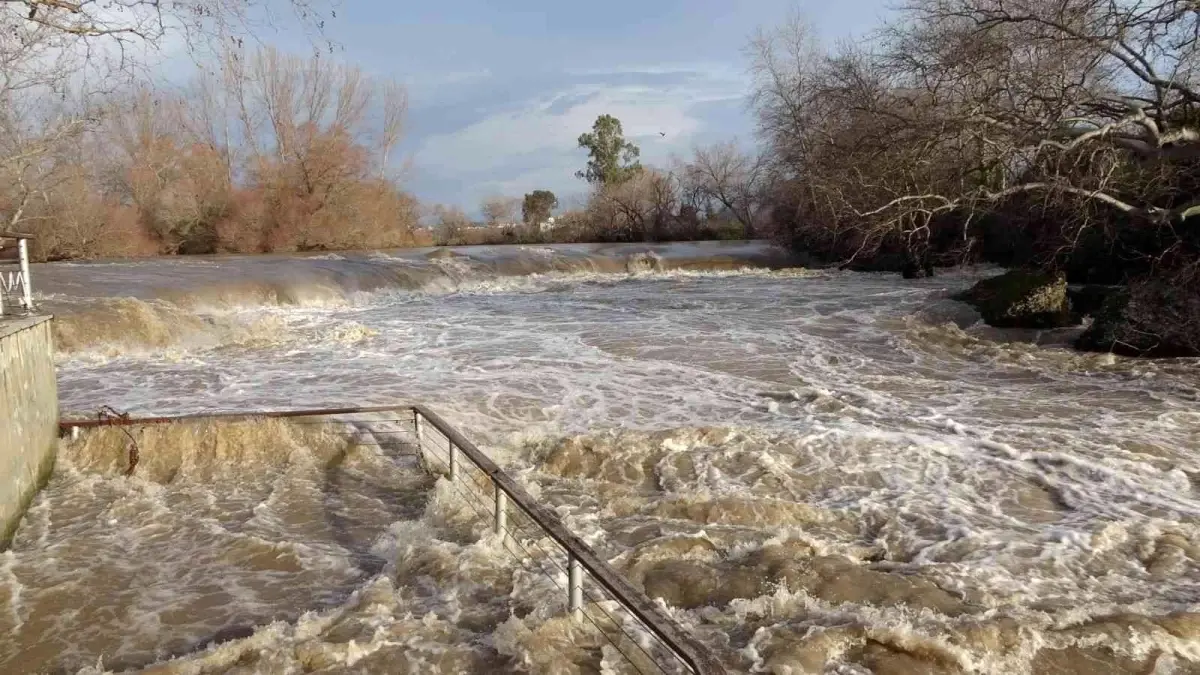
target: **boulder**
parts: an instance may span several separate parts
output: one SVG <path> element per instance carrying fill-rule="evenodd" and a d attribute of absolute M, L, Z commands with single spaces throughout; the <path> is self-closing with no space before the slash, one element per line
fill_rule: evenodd
<path fill-rule="evenodd" d="M 1118 286 L 1102 285 L 1088 285 L 1069 287 L 1067 293 L 1070 304 L 1070 308 L 1074 323 L 1080 323 L 1084 317 L 1095 317 L 1100 311 L 1108 297 L 1122 289 Z"/>
<path fill-rule="evenodd" d="M 1085 351 L 1109 352 L 1127 356 L 1150 357 L 1189 357 L 1200 356 L 1200 290 L 1193 285 L 1179 287 L 1162 281 L 1139 284 L 1111 294 L 1094 317 L 1092 325 L 1076 340 L 1075 347 Z"/>
<path fill-rule="evenodd" d="M 927 261 L 920 262 L 913 260 L 907 261 L 901 271 L 902 278 L 909 279 L 930 278 L 934 276 L 934 271 L 932 265 Z"/>
<path fill-rule="evenodd" d="M 1048 329 L 1073 325 L 1067 293 L 1066 279 L 1064 274 L 1034 271 L 1014 270 L 998 276 L 982 280 L 969 289 L 955 296 L 955 299 L 971 305 L 979 312 L 985 322 L 994 327 Z"/>
<path fill-rule="evenodd" d="M 904 254 L 879 252 L 873 255 L 855 258 L 848 262 L 841 263 L 837 269 L 855 272 L 902 272 L 905 267 L 907 260 Z"/>

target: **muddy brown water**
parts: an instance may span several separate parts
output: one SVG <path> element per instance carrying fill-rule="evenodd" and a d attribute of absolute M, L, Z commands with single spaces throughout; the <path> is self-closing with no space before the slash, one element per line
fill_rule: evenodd
<path fill-rule="evenodd" d="M 424 402 L 445 413 L 618 568 L 717 653 L 731 671 L 778 673 L 1200 673 L 1200 497 L 1200 362 L 1137 361 L 1065 350 L 1071 332 L 1024 334 L 986 329 L 947 295 L 996 270 L 965 270 L 918 282 L 887 275 L 777 270 L 780 258 L 760 243 L 658 246 L 493 247 L 430 257 L 430 251 L 57 264 L 34 267 L 35 284 L 57 317 L 61 397 L 66 411 L 89 414 L 102 405 L 147 414 Z M 125 440 L 99 433 L 64 445 L 53 479 L 0 559 L 0 672 L 354 673 L 634 672 L 595 632 L 564 619 L 558 581 L 514 560 L 452 488 L 431 478 L 404 443 L 349 443 L 371 429 L 274 421 L 142 431 L 139 470 L 127 478 Z"/>

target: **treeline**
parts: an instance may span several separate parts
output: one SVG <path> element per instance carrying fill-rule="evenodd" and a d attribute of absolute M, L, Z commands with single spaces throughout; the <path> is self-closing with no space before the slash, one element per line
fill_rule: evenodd
<path fill-rule="evenodd" d="M 762 140 L 775 179 L 768 194 L 780 237 L 851 262 L 888 254 L 943 263 L 974 258 L 1061 268 L 1080 281 L 1116 281 L 1149 274 L 1193 274 L 1196 268 L 1197 152 L 1200 87 L 1196 74 L 1197 40 L 1180 38 L 1200 28 L 1195 9 L 1178 2 L 1112 3 L 1099 0 L 923 0 L 907 7 L 867 45 L 821 50 L 800 21 L 761 36 L 754 44 L 757 85 L 754 98 Z"/>
<path fill-rule="evenodd" d="M 644 167 L 639 160 L 640 148 L 625 138 L 620 120 L 604 114 L 597 119 L 591 132 L 581 135 L 577 144 L 589 153 L 588 165 L 576 175 L 588 183 L 590 190 L 580 204 L 552 217 L 559 204 L 557 197 L 547 190 L 535 190 L 522 198 L 488 197 L 479 208 L 484 217 L 483 227 L 475 227 L 462 208 L 438 206 L 432 211 L 436 241 L 443 245 L 530 243 L 597 243 L 748 239 L 760 236 L 764 225 L 759 187 L 766 168 L 762 161 L 740 151 L 733 142 L 695 149 L 689 158 L 673 158 L 665 168 Z"/>
<path fill-rule="evenodd" d="M 905 7 L 866 44 L 823 49 L 799 20 L 760 35 L 753 45 L 756 84 L 753 99 L 770 180 L 760 188 L 776 237 L 797 248 L 853 268 L 927 270 L 932 265 L 978 260 L 1065 274 L 1069 282 L 1124 285 L 1109 314 L 1120 314 L 1128 340 L 1178 353 L 1200 352 L 1200 60 L 1200 16 L 1192 4 L 1168 0 L 1120 3 L 1103 0 L 920 0 Z"/>
<path fill-rule="evenodd" d="M 4 229 L 35 234 L 35 255 L 46 260 L 111 256 L 312 250 L 406 246 L 419 243 L 415 231 L 419 215 L 415 199 L 401 188 L 390 170 L 390 156 L 400 139 L 407 105 L 404 88 L 392 82 L 378 82 L 358 70 L 317 56 L 296 57 L 267 48 L 244 57 L 239 51 L 226 51 L 216 68 L 198 74 L 183 88 L 139 86 L 123 81 L 112 91 L 78 97 L 55 91 L 49 83 L 36 83 L 34 106 L 17 91 L 0 100 L 0 153 L 0 212 Z"/>

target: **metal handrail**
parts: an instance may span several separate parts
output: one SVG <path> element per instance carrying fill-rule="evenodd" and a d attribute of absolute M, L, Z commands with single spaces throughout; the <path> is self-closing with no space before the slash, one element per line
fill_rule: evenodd
<path fill-rule="evenodd" d="M 75 434 L 82 428 L 155 424 L 204 419 L 233 419 L 259 417 L 287 418 L 344 414 L 408 411 L 412 413 L 418 445 L 423 450 L 423 423 L 427 422 L 448 440 L 450 479 L 457 480 L 457 455 L 459 451 L 490 479 L 495 488 L 495 528 L 500 534 L 506 531 L 506 503 L 509 499 L 548 535 L 565 550 L 568 556 L 568 608 L 576 619 L 582 617 L 582 581 L 579 569 L 583 569 L 623 607 L 672 651 L 697 675 L 724 675 L 725 669 L 708 649 L 684 630 L 643 592 L 635 587 L 595 553 L 593 549 L 568 529 L 554 512 L 541 505 L 473 443 L 425 405 L 334 408 L 276 411 L 199 414 L 145 418 L 117 417 L 60 421 L 60 432 Z"/>
<path fill-rule="evenodd" d="M 412 407 L 416 415 L 428 421 L 489 478 L 497 488 L 516 504 L 556 542 L 603 587 L 667 646 L 678 654 L 693 672 L 704 675 L 725 673 L 723 667 L 705 647 L 682 629 L 641 591 L 620 575 L 606 562 L 599 558 L 589 546 L 566 528 L 556 514 L 538 503 L 521 487 L 470 441 L 425 406 L 417 405 Z M 571 598 L 571 605 L 578 606 L 578 598 Z M 579 587 L 575 581 L 572 591 Z"/>
<path fill-rule="evenodd" d="M 32 294 L 32 285 L 30 269 L 29 250 L 28 243 L 33 237 L 27 234 L 10 232 L 0 232 L 0 241 L 7 239 L 17 241 L 17 261 L 20 271 L 10 274 L 8 279 L 0 278 L 0 317 L 5 313 L 4 303 L 5 287 L 15 288 L 19 280 L 22 291 L 22 301 L 26 313 L 32 313 L 34 309 Z"/>

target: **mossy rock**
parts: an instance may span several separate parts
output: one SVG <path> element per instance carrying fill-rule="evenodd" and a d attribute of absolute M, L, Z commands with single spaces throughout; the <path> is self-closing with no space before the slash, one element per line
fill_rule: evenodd
<path fill-rule="evenodd" d="M 1001 275 L 980 281 L 971 288 L 955 296 L 955 299 L 972 305 L 989 325 L 1005 328 L 1027 328 L 1046 329 L 1073 325 L 1065 275 L 1060 273 L 1014 270 Z"/>

